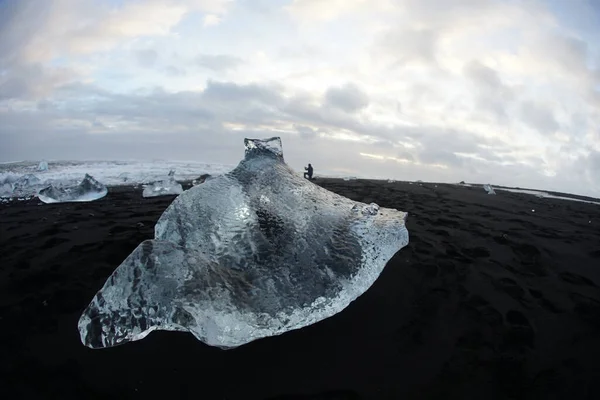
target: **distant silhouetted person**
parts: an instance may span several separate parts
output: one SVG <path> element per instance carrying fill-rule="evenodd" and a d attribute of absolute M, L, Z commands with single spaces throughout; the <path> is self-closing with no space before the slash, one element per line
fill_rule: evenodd
<path fill-rule="evenodd" d="M 313 168 L 311 164 L 309 162 L 308 167 L 305 167 L 305 170 L 308 171 L 304 173 L 304 178 L 309 178 L 307 179 L 312 180 L 313 172 Z"/>

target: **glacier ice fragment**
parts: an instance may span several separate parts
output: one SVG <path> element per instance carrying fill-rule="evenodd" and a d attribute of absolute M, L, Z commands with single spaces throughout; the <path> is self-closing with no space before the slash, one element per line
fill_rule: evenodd
<path fill-rule="evenodd" d="M 45 203 L 79 202 L 87 202 L 96 200 L 106 196 L 107 192 L 106 186 L 96 180 L 88 174 L 86 174 L 83 180 L 78 185 L 69 185 L 65 186 L 61 185 L 50 185 L 40 190 L 38 194 L 39 199 Z"/>
<path fill-rule="evenodd" d="M 276 335 L 312 324 L 338 313 L 369 288 L 378 277 L 389 259 L 409 242 L 404 212 L 355 202 L 326 190 L 299 176 L 284 162 L 280 138 L 245 140 L 245 157 L 234 170 L 191 188 L 176 198 L 159 219 L 155 227 L 155 238 L 141 243 L 117 268 L 81 315 L 78 326 L 82 343 L 92 348 L 105 348 L 141 339 L 154 330 L 188 331 L 206 344 L 223 348 L 233 348 L 260 338 Z M 360 212 L 352 211 L 355 205 Z"/>
<path fill-rule="evenodd" d="M 171 170 L 168 175 L 166 179 L 152 183 L 153 184 L 144 185 L 142 196 L 146 198 L 167 195 L 178 195 L 183 193 L 183 188 L 181 184 L 176 181 L 174 177 L 175 171 Z"/>
<path fill-rule="evenodd" d="M 486 192 L 491 195 L 495 195 L 496 193 L 492 186 L 488 184 L 484 184 L 483 187 Z"/>
<path fill-rule="evenodd" d="M 42 187 L 42 182 L 36 175 L 32 174 L 27 174 L 20 177 L 12 184 L 13 188 L 12 197 L 28 197 L 36 194 L 38 190 Z"/>
<path fill-rule="evenodd" d="M 37 170 L 40 171 L 47 171 L 48 169 L 48 163 L 45 161 L 41 161 L 38 166 Z"/>

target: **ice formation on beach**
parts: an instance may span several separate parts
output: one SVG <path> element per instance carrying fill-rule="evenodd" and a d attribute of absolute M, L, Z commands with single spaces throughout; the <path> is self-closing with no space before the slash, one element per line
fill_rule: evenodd
<path fill-rule="evenodd" d="M 107 187 L 96 180 L 91 176 L 86 174 L 84 178 L 79 184 L 66 186 L 60 185 L 50 185 L 39 191 L 38 196 L 41 201 L 45 203 L 80 202 L 85 202 L 97 200 L 107 195 Z"/>
<path fill-rule="evenodd" d="M 35 195 L 42 186 L 42 181 L 35 175 L 31 174 L 27 174 L 22 176 L 15 180 L 12 184 L 12 197 L 29 197 Z"/>
<path fill-rule="evenodd" d="M 47 171 L 48 169 L 48 163 L 45 161 L 41 161 L 38 166 L 37 170 L 40 171 Z"/>
<path fill-rule="evenodd" d="M 486 192 L 491 195 L 495 195 L 496 194 L 492 186 L 488 184 L 484 184 L 483 187 Z"/>
<path fill-rule="evenodd" d="M 171 170 L 168 175 L 166 179 L 159 181 L 153 183 L 145 186 L 143 191 L 142 196 L 146 198 L 167 195 L 178 195 L 183 193 L 183 188 L 181 184 L 176 181 L 174 177 L 175 171 Z"/>
<path fill-rule="evenodd" d="M 78 326 L 82 342 L 92 348 L 105 348 L 144 338 L 153 330 L 188 331 L 205 343 L 222 348 L 236 347 L 260 338 L 276 335 L 312 324 L 338 313 L 369 288 L 378 277 L 388 260 L 409 241 L 404 212 L 355 202 L 326 190 L 303 178 L 285 164 L 279 137 L 263 140 L 245 139 L 245 157 L 233 171 L 187 190 L 167 208 L 155 226 L 155 239 L 142 242 L 116 269 L 82 314 Z"/>

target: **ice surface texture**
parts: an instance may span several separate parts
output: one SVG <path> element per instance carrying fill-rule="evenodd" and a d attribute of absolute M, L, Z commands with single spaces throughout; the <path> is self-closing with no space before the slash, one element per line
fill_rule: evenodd
<path fill-rule="evenodd" d="M 182 185 L 177 182 L 174 177 L 175 171 L 171 170 L 168 175 L 168 178 L 145 186 L 142 195 L 144 197 L 153 197 L 167 195 L 178 195 L 183 193 L 183 189 Z"/>
<path fill-rule="evenodd" d="M 262 140 L 245 140 L 246 156 L 233 171 L 187 190 L 167 208 L 156 224 L 155 239 L 142 242 L 115 271 L 82 314 L 78 325 L 82 342 L 92 348 L 110 347 L 143 338 L 153 330 L 188 331 L 207 344 L 224 348 L 236 347 L 260 338 L 275 335 L 309 325 L 338 313 L 369 288 L 394 254 L 409 243 L 405 212 L 355 202 L 326 190 L 301 177 L 284 163 L 280 138 Z"/>
<path fill-rule="evenodd" d="M 86 174 L 82 182 L 77 185 L 64 187 L 51 185 L 39 191 L 38 196 L 41 201 L 45 203 L 78 202 L 94 201 L 107 195 L 107 187 L 97 181 L 91 176 Z"/>

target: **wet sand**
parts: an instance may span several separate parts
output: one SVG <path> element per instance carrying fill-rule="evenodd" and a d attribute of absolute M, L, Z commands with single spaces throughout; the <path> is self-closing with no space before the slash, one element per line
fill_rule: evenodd
<path fill-rule="evenodd" d="M 318 179 L 317 184 L 355 200 L 408 211 L 409 245 L 395 255 L 371 289 L 339 314 L 315 325 L 226 351 L 208 347 L 184 332 L 152 332 L 146 339 L 110 349 L 92 350 L 82 346 L 77 329 L 79 315 L 111 273 L 140 242 L 153 236 L 153 226 L 174 196 L 143 200 L 140 188 L 113 188 L 106 198 L 91 203 L 42 205 L 38 200 L 0 204 L 0 387 L 4 398 L 155 398 L 254 399 L 471 398 L 504 399 L 600 398 L 600 227 L 600 206 L 505 192 L 490 197 L 479 187 Z"/>

